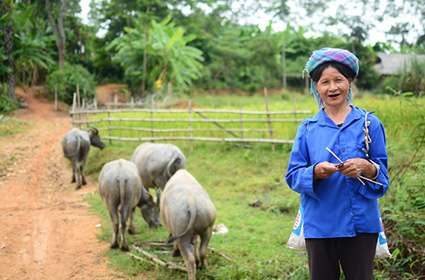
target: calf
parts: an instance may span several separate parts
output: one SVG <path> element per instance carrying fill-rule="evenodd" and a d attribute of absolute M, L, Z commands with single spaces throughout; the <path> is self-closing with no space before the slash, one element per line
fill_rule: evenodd
<path fill-rule="evenodd" d="M 113 233 L 112 237 L 111 248 L 120 248 L 124 251 L 128 251 L 128 245 L 125 237 L 125 233 L 128 229 L 129 233 L 135 233 L 133 222 L 133 216 L 136 206 L 140 206 L 143 217 L 150 227 L 155 226 L 159 224 L 156 206 L 153 202 L 152 198 L 143 186 L 139 177 L 136 166 L 131 161 L 120 159 L 108 163 L 104 165 L 99 176 L 99 192 L 102 198 L 106 203 L 113 226 Z"/>
<path fill-rule="evenodd" d="M 216 214 L 216 209 L 206 192 L 193 176 L 187 170 L 181 169 L 176 172 L 167 183 L 161 197 L 160 215 L 163 226 L 168 230 L 171 235 L 169 242 L 174 242 L 175 248 L 178 248 L 183 257 L 187 267 L 189 280 L 196 280 L 196 264 L 198 263 L 201 267 L 207 265 L 207 259 L 206 255 L 209 241 L 211 237 Z M 196 241 L 199 235 L 200 241 L 199 248 Z"/>
<path fill-rule="evenodd" d="M 82 185 L 86 185 L 86 182 L 84 174 L 84 167 L 86 162 L 90 147 L 92 145 L 98 148 L 102 149 L 106 146 L 101 140 L 99 135 L 99 131 L 95 128 L 91 128 L 87 131 L 81 130 L 76 128 L 72 128 L 64 137 L 62 141 L 62 145 L 64 156 L 70 160 L 72 165 L 72 178 L 71 183 L 77 182 L 77 189 L 79 189 Z"/>

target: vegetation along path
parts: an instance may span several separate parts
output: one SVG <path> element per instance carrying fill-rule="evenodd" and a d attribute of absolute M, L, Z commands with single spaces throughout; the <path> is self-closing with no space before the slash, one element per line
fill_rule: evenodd
<path fill-rule="evenodd" d="M 70 184 L 71 171 L 62 154 L 60 143 L 63 136 L 71 127 L 69 116 L 65 113 L 54 112 L 52 104 L 36 99 L 29 90 L 24 96 L 29 108 L 19 111 L 17 117 L 30 125 L 26 132 L 6 137 L 0 138 L 0 218 L 1 224 L 0 247 L 0 279 L 122 279 L 123 277 L 107 267 L 104 254 L 108 249 L 108 243 L 98 241 L 96 237 L 97 231 L 96 225 L 100 223 L 99 218 L 88 211 L 88 206 L 84 200 L 84 195 L 96 189 L 96 183 L 88 181 L 88 185 L 77 191 L 74 185 Z"/>

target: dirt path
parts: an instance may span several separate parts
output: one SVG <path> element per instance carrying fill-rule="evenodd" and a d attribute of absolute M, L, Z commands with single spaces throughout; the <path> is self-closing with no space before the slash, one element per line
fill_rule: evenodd
<path fill-rule="evenodd" d="M 70 119 L 67 113 L 54 112 L 52 104 L 37 99 L 29 94 L 25 96 L 29 108 L 17 113 L 18 117 L 28 122 L 31 128 L 25 133 L 5 138 L 0 138 L 0 160 L 9 160 L 14 162 L 0 179 L 0 221 L 1 225 L 0 244 L 0 279 L 123 279 L 122 275 L 108 268 L 104 255 L 109 243 L 97 241 L 96 235 L 99 229 L 95 226 L 100 223 L 99 218 L 88 211 L 88 206 L 84 201 L 84 195 L 97 189 L 93 181 L 78 191 L 74 191 L 75 185 L 70 184 L 71 173 L 68 165 L 62 155 L 60 144 L 62 137 L 70 128 Z"/>

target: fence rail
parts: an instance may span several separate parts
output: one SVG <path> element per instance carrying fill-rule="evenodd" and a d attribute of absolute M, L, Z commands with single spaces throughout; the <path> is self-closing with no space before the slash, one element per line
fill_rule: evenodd
<path fill-rule="evenodd" d="M 89 108 L 80 107 L 75 97 L 71 112 L 73 126 L 84 127 L 96 126 L 102 130 L 102 138 L 110 141 L 129 142 L 158 141 L 190 141 L 219 142 L 260 143 L 283 144 L 293 144 L 293 137 L 296 124 L 303 120 L 303 116 L 310 114 L 310 110 L 292 110 L 270 111 L 267 94 L 265 91 L 265 111 L 252 110 L 216 109 L 193 108 L 190 100 L 187 109 L 169 109 L 157 108 L 152 104 L 148 104 L 151 108 L 143 108 L 135 107 L 133 103 L 122 104 L 116 102 L 113 108 L 100 109 L 96 106 Z M 278 132 L 286 129 L 293 131 L 283 136 Z"/>

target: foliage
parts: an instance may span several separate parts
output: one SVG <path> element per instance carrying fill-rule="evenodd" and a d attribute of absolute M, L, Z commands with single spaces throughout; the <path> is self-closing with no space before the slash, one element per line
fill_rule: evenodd
<path fill-rule="evenodd" d="M 396 76 L 390 76 L 385 78 L 381 86 L 381 87 L 386 93 L 395 94 L 406 93 L 408 92 L 416 96 L 421 96 L 425 95 L 425 62 L 420 62 L 416 60 L 411 60 L 409 66 Z"/>
<path fill-rule="evenodd" d="M 77 65 L 65 64 L 63 70 L 58 69 L 49 74 L 48 77 L 47 83 L 50 95 L 53 98 L 56 89 L 58 94 L 58 99 L 63 101 L 68 104 L 71 104 L 73 100 L 73 95 L 76 91 L 77 85 L 79 86 L 80 96 L 82 98 L 93 98 L 95 91 L 95 84 L 93 76 L 81 65 Z"/>
<path fill-rule="evenodd" d="M 1 94 L 0 92 L 0 113 L 7 113 L 17 109 L 19 107 L 17 102 L 14 101 L 9 98 L 6 94 Z M 0 90 L 2 89 L 0 86 Z"/>
<path fill-rule="evenodd" d="M 183 90 L 187 89 L 194 79 L 198 78 L 203 65 L 199 62 L 203 60 L 201 51 L 187 44 L 195 38 L 192 36 L 186 36 L 183 28 L 175 26 L 172 22 L 170 16 L 161 22 L 152 21 L 148 31 L 144 31 L 144 23 L 140 18 L 135 28 L 125 28 L 126 34 L 121 37 L 116 39 L 110 44 L 109 48 L 118 51 L 112 59 L 119 62 L 125 70 L 125 75 L 133 84 L 138 84 L 146 73 L 143 73 L 143 67 L 144 53 L 148 54 L 150 63 L 148 81 L 152 92 L 155 86 L 157 90 L 161 90 L 166 84 L 171 83 L 175 86 L 177 90 Z"/>
<path fill-rule="evenodd" d="M 425 144 L 425 123 L 424 100 L 412 97 L 399 96 L 395 98 L 382 97 L 387 102 L 363 101 L 370 110 L 374 109 L 386 127 L 387 134 L 391 184 L 390 188 L 383 201 L 382 216 L 393 257 L 379 262 L 380 273 L 383 279 L 421 279 L 425 272 L 425 196 L 423 191 L 425 179 L 425 168 L 424 164 L 425 154 L 423 148 Z"/>

